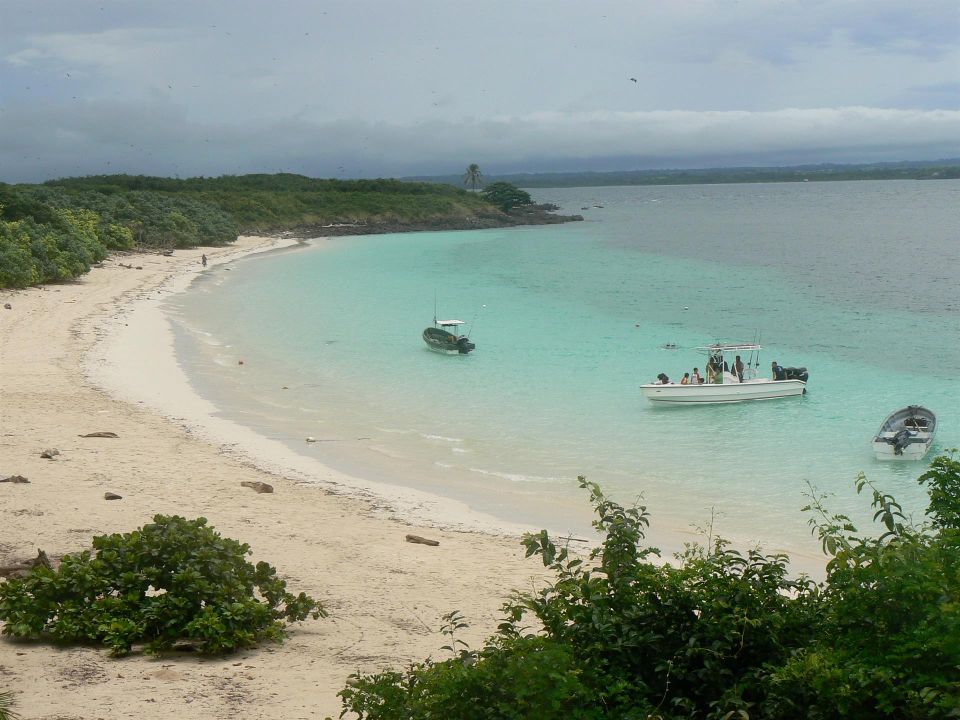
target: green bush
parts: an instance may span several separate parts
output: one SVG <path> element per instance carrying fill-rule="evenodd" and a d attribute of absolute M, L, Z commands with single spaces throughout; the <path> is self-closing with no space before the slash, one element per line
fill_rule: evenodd
<path fill-rule="evenodd" d="M 502 720 L 529 718 L 764 720 L 912 718 L 960 718 L 960 464 L 951 455 L 938 458 L 920 479 L 930 489 L 929 523 L 910 525 L 893 498 L 878 491 L 861 476 L 856 488 L 872 490 L 875 518 L 885 531 L 877 538 L 862 537 L 847 517 L 828 515 L 817 497 L 808 509 L 829 559 L 825 583 L 787 578 L 787 556 L 734 552 L 723 540 L 687 547 L 672 565 L 657 563 L 658 550 L 641 545 L 649 520 L 644 507 L 625 508 L 605 498 L 595 484 L 580 481 L 590 494 L 603 544 L 582 561 L 556 545 L 545 531 L 524 538 L 528 556 L 537 555 L 555 577 L 542 591 L 518 593 L 504 607 L 506 619 L 479 651 L 460 650 L 450 661 L 417 663 L 405 671 L 353 677 L 341 694 L 345 710 L 368 720 L 483 718 Z M 525 629 L 532 619 L 538 633 Z"/>
<path fill-rule="evenodd" d="M 304 594 L 292 595 L 270 565 L 261 561 L 255 566 L 248 562 L 249 546 L 221 536 L 202 517 L 191 521 L 182 517 L 157 515 L 152 523 L 130 533 L 94 537 L 93 551 L 63 557 L 58 571 L 38 566 L 25 578 L 0 584 L 0 619 L 5 622 L 3 634 L 27 638 L 46 638 L 65 643 L 93 643 L 107 646 L 115 657 L 127 654 L 134 643 L 143 643 L 148 654 L 170 648 L 178 641 L 193 641 L 202 653 L 227 653 L 265 640 L 282 641 L 285 623 L 326 616 L 320 604 Z"/>
<path fill-rule="evenodd" d="M 509 212 L 511 209 L 532 204 L 532 197 L 526 192 L 507 182 L 494 182 L 483 189 L 480 194 L 485 200 L 498 207 L 505 212 Z"/>

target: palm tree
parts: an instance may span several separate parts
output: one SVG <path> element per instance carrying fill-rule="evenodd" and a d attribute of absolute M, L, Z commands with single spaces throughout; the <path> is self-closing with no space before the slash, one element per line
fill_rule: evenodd
<path fill-rule="evenodd" d="M 464 185 L 470 185 L 475 192 L 477 184 L 481 182 L 482 174 L 479 167 L 476 163 L 471 163 L 468 167 L 463 177 L 463 181 Z"/>

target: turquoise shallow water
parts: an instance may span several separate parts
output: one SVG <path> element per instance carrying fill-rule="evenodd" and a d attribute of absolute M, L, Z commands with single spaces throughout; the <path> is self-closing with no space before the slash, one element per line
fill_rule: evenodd
<path fill-rule="evenodd" d="M 853 494 L 853 481 L 860 470 L 918 514 L 926 500 L 915 481 L 924 464 L 880 464 L 873 459 L 869 442 L 887 412 L 912 402 L 929 406 L 941 420 L 937 449 L 960 446 L 960 249 L 960 181 L 567 189 L 534 192 L 536 198 L 585 215 L 587 221 L 550 227 L 338 238 L 213 269 L 170 304 L 180 358 L 197 389 L 234 418 L 346 472 L 454 497 L 504 520 L 583 533 L 590 519 L 575 477 L 583 473 L 625 503 L 642 494 L 657 528 L 686 531 L 718 512 L 717 530 L 734 541 L 803 553 L 817 552 L 800 508 L 809 484 L 831 493 L 830 509 L 865 519 L 867 503 Z M 704 361 L 693 348 L 709 342 L 751 340 L 760 334 L 762 372 L 773 360 L 810 369 L 809 393 L 803 398 L 725 406 L 667 409 L 650 407 L 637 388 L 663 371 L 676 378 Z M 426 351 L 419 334 L 432 319 L 436 294 L 440 316 L 466 319 L 478 349 L 468 357 L 444 357 Z M 305 447 L 307 434 L 321 441 Z"/>

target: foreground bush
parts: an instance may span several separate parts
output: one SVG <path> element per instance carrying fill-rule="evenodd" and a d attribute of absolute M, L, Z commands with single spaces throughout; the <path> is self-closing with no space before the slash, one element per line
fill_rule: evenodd
<path fill-rule="evenodd" d="M 152 523 L 130 533 L 94 537 L 93 550 L 63 557 L 58 571 L 38 566 L 25 578 L 0 584 L 0 620 L 5 622 L 3 634 L 27 638 L 46 638 L 65 643 L 92 643 L 106 645 L 116 657 L 130 652 L 133 643 L 145 643 L 146 652 L 155 652 L 172 647 L 177 641 L 192 641 L 203 654 L 227 653 L 265 640 L 282 641 L 285 622 L 325 616 L 321 605 L 305 594 L 291 595 L 268 562 L 260 562 L 255 566 L 248 562 L 249 546 L 221 536 L 202 518 L 187 520 L 183 517 L 157 515 Z"/>
<path fill-rule="evenodd" d="M 21 716 L 12 709 L 14 704 L 12 694 L 7 691 L 0 691 L 0 720 L 16 720 Z"/>
<path fill-rule="evenodd" d="M 408 720 L 426 718 L 550 719 L 740 719 L 941 718 L 960 717 L 960 462 L 941 456 L 919 480 L 930 487 L 929 524 L 909 524 L 895 501 L 859 478 L 858 491 L 869 488 L 883 533 L 878 539 L 862 537 L 846 516 L 829 516 L 815 497 L 813 525 L 830 557 L 825 584 L 787 579 L 787 556 L 732 552 L 722 540 L 706 548 L 694 546 L 677 556 L 675 565 L 657 565 L 658 550 L 641 545 L 649 520 L 644 508 L 624 508 L 604 497 L 596 485 L 580 480 L 591 496 L 603 542 L 584 563 L 556 546 L 545 531 L 524 539 L 528 555 L 538 555 L 556 578 L 540 593 L 520 593 L 504 606 L 506 620 L 478 652 L 463 648 L 446 661 L 427 660 L 404 671 L 353 677 L 341 694 L 345 710 L 370 720 Z"/>

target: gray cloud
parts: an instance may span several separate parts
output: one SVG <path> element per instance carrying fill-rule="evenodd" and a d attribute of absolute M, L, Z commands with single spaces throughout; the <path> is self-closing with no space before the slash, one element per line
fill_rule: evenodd
<path fill-rule="evenodd" d="M 960 156 L 960 20 L 953 1 L 925 0 L 904 7 L 900 2 L 768 2 L 759 0 L 671 4 L 636 1 L 465 4 L 424 0 L 417 2 L 223 2 L 174 0 L 154 8 L 111 0 L 94 4 L 49 0 L 40 14 L 37 3 L 11 0 L 13 21 L 0 29 L 0 181 L 34 181 L 57 176 L 107 172 L 198 175 L 282 170 L 345 177 L 450 172 L 471 161 L 498 172 L 632 164 L 653 166 L 928 159 Z"/>

